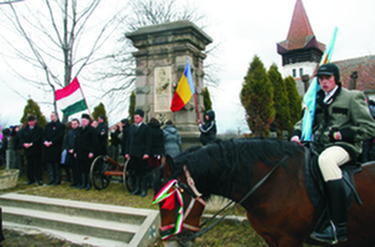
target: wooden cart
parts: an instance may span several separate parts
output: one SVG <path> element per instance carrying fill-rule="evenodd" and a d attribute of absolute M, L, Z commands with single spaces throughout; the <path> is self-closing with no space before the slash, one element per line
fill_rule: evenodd
<path fill-rule="evenodd" d="M 112 177 L 115 176 L 121 176 L 125 186 L 129 192 L 133 192 L 135 189 L 135 180 L 134 171 L 130 170 L 128 165 L 130 160 L 127 160 L 124 164 L 120 164 L 112 159 L 108 156 L 102 156 L 102 155 L 95 158 L 91 166 L 90 171 L 90 178 L 93 186 L 98 190 L 102 190 L 108 187 Z"/>

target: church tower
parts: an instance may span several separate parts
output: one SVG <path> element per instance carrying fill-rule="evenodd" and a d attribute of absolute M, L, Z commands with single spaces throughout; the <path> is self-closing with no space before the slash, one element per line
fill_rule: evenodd
<path fill-rule="evenodd" d="M 277 46 L 277 51 L 282 57 L 282 71 L 284 77 L 292 76 L 297 82 L 299 89 L 301 96 L 303 93 L 303 85 L 301 85 L 302 76 L 307 75 L 311 78 L 314 74 L 316 67 L 319 63 L 325 49 L 325 44 L 318 42 L 313 32 L 303 5 L 301 0 L 296 0 L 296 2 L 292 18 L 288 34 L 287 39 L 278 43 Z"/>

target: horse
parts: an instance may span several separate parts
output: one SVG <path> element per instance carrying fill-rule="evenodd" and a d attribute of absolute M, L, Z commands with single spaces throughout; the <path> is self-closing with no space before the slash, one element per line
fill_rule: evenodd
<path fill-rule="evenodd" d="M 243 207 L 246 211 L 247 218 L 251 226 L 265 241 L 269 246 L 292 247 L 302 246 L 307 241 L 317 222 L 320 214 L 314 207 L 306 189 L 305 180 L 305 147 L 293 142 L 283 141 L 275 139 L 265 139 L 245 138 L 220 141 L 204 146 L 197 146 L 189 148 L 173 159 L 167 156 L 160 169 L 160 174 L 156 176 L 155 185 L 155 203 L 159 203 L 161 219 L 161 223 L 159 231 L 165 246 L 191 246 L 193 242 L 191 236 L 200 231 L 200 224 L 206 201 L 213 195 L 218 195 L 232 200 Z M 335 246 L 375 246 L 375 183 L 375 162 L 362 164 L 362 171 L 354 175 L 354 180 L 362 205 L 354 201 L 348 210 L 348 241 L 340 242 Z"/>

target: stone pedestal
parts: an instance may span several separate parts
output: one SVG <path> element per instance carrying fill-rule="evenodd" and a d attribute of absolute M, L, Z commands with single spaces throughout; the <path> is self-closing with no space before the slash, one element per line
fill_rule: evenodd
<path fill-rule="evenodd" d="M 179 21 L 164 24 L 147 26 L 141 28 L 134 32 L 128 33 L 125 36 L 130 39 L 138 50 L 132 54 L 136 59 L 136 109 L 142 109 L 145 113 L 145 121 L 147 122 L 153 117 L 164 123 L 169 119 L 173 121 L 178 128 L 183 139 L 195 138 L 199 135 L 197 123 L 197 115 L 195 107 L 194 96 L 182 110 L 174 113 L 170 110 L 171 101 L 176 87 L 184 71 L 188 59 L 189 60 L 196 93 L 201 119 L 203 115 L 203 61 L 206 56 L 204 53 L 205 47 L 213 41 L 210 37 L 194 24 L 188 21 Z"/>

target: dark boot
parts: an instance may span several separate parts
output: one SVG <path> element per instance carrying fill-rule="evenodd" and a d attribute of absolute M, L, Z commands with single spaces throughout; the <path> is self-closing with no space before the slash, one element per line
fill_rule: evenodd
<path fill-rule="evenodd" d="M 136 189 L 130 194 L 132 195 L 136 195 L 140 194 L 140 189 L 141 191 L 140 186 L 140 182 L 141 184 L 140 178 L 141 177 L 137 176 L 135 178 L 136 185 Z"/>
<path fill-rule="evenodd" d="M 310 236 L 311 238 L 324 243 L 333 244 L 337 243 L 339 241 L 347 241 L 347 231 L 346 227 L 347 217 L 347 208 L 346 195 L 343 178 L 338 180 L 334 180 L 326 182 L 326 190 L 328 203 L 328 207 L 331 221 L 331 226 L 328 227 L 321 232 L 313 232 Z"/>
<path fill-rule="evenodd" d="M 88 174 L 87 173 L 86 178 L 87 181 L 85 190 L 87 191 L 91 189 L 92 185 L 91 184 L 91 180 Z"/>
<path fill-rule="evenodd" d="M 82 180 L 80 185 L 75 188 L 79 189 L 82 189 L 86 187 L 86 174 L 82 174 L 81 176 L 81 180 Z"/>
<path fill-rule="evenodd" d="M 77 176 L 77 183 L 75 187 L 75 188 L 79 189 L 79 188 L 82 184 L 82 176 L 83 175 L 79 174 Z"/>
<path fill-rule="evenodd" d="M 145 197 L 147 195 L 148 183 L 148 176 L 144 176 L 142 179 L 142 185 L 141 189 L 142 187 L 141 197 Z"/>

